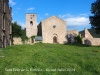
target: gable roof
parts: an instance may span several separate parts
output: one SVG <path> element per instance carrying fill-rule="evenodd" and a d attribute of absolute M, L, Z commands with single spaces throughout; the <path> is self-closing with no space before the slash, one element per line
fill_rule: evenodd
<path fill-rule="evenodd" d="M 50 17 L 43 20 L 41 21 L 45 21 L 49 19 L 54 17 L 65 22 L 66 22 L 66 21 L 58 17 L 53 15 L 53 16 Z"/>

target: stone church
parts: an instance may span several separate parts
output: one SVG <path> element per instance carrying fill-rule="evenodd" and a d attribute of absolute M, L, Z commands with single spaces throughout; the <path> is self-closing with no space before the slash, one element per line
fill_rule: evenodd
<path fill-rule="evenodd" d="M 42 36 L 42 42 L 45 43 L 61 43 L 62 44 L 66 42 L 67 41 L 66 38 L 66 21 L 63 20 L 55 16 L 52 16 L 40 22 L 40 24 L 38 26 L 38 35 L 41 36 Z"/>
<path fill-rule="evenodd" d="M 0 48 L 3 48 L 7 46 L 11 46 L 12 44 L 12 27 L 11 23 L 12 19 L 11 14 L 12 9 L 13 8 L 9 7 L 9 0 L 0 0 Z"/>
<path fill-rule="evenodd" d="M 58 43 L 63 44 L 68 42 L 68 41 L 67 37 L 68 33 L 73 35 L 75 33 L 77 37 L 78 33 L 78 30 L 77 32 L 73 31 L 67 31 L 66 26 L 66 21 L 63 20 L 55 16 L 52 16 L 46 19 L 41 21 L 37 26 L 37 23 L 36 14 L 26 14 L 26 35 L 29 39 L 31 36 L 40 36 L 43 38 L 41 39 L 43 43 Z M 73 39 L 75 37 L 74 35 Z"/>

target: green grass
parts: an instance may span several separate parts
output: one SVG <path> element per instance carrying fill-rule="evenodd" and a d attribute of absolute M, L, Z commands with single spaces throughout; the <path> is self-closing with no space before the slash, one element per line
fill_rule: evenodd
<path fill-rule="evenodd" d="M 4 57 L 4 53 L 0 47 L 0 58 Z"/>
<path fill-rule="evenodd" d="M 34 45 L 17 45 L 5 48 L 6 49 L 2 49 L 4 53 L 5 58 L 0 58 L 0 75 L 100 75 L 100 47 L 94 47 L 82 45 L 75 44 L 69 45 L 51 44 L 46 44 L 38 43 Z M 46 71 L 47 68 L 53 70 L 55 71 Z M 34 71 L 35 69 L 38 70 L 38 69 L 42 69 L 42 71 Z M 63 70 L 65 71 L 58 71 L 58 69 Z M 29 69 L 31 68 L 32 70 Z M 22 70 L 23 68 L 23 72 Z M 17 70 L 19 71 L 16 71 Z"/>

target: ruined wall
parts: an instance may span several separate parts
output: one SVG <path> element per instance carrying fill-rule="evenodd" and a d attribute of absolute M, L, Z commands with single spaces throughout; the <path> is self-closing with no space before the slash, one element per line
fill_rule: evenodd
<path fill-rule="evenodd" d="M 15 45 L 22 44 L 22 39 L 19 37 L 13 37 L 13 44 Z"/>
<path fill-rule="evenodd" d="M 15 45 L 28 44 L 32 44 L 36 43 L 35 39 L 33 39 L 33 43 L 31 38 L 27 39 L 29 40 L 22 41 L 21 37 L 13 37 L 13 44 Z"/>
<path fill-rule="evenodd" d="M 2 16 L 3 10 L 3 6 L 2 8 L 3 4 L 3 0 L 0 0 L 0 49 L 2 46 L 2 20 L 3 14 Z"/>
<path fill-rule="evenodd" d="M 93 38 L 93 37 L 87 29 L 85 28 L 84 30 L 85 34 L 85 38 Z"/>
<path fill-rule="evenodd" d="M 83 38 L 83 44 L 95 46 L 100 46 L 100 38 Z"/>
<path fill-rule="evenodd" d="M 83 44 L 95 46 L 100 46 L 100 38 L 93 38 L 92 36 L 86 28 L 84 30 L 85 37 L 83 37 L 82 42 L 83 40 Z"/>
<path fill-rule="evenodd" d="M 5 47 L 11 45 L 12 37 L 12 33 L 11 28 L 12 30 L 11 26 L 12 27 L 11 23 L 12 19 L 11 16 L 11 12 L 12 10 L 10 6 L 9 8 L 9 2 L 8 4 L 9 0 L 0 0 L 0 47 Z"/>
<path fill-rule="evenodd" d="M 74 43 L 75 41 L 75 36 L 76 38 L 79 34 L 78 30 L 68 30 L 66 36 L 67 34 L 68 42 L 69 43 Z"/>

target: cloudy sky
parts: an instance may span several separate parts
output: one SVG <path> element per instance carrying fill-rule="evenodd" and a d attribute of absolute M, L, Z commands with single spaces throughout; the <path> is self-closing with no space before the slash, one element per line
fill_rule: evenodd
<path fill-rule="evenodd" d="M 91 9 L 91 3 L 92 3 L 96 0 L 9 0 L 9 3 L 12 8 L 12 14 L 13 22 L 16 21 L 24 28 L 26 25 L 25 26 L 26 20 L 26 16 L 25 18 L 26 13 L 36 13 L 37 15 L 37 23 L 38 23 L 43 20 L 53 15 L 54 15 L 66 21 L 67 21 L 66 27 L 68 30 L 73 29 L 79 30 L 80 31 L 84 29 L 85 28 L 89 28 L 92 26 L 89 23 L 89 16 L 92 15 L 90 11 Z"/>

